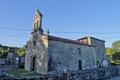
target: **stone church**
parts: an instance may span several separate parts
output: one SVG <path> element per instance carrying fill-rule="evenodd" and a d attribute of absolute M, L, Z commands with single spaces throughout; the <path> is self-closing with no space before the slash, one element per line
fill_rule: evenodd
<path fill-rule="evenodd" d="M 105 41 L 91 37 L 86 37 L 75 40 L 72 40 L 55 36 L 49 35 L 49 33 L 44 33 L 43 29 L 42 28 L 42 15 L 40 11 L 38 10 L 37 10 L 34 18 L 32 30 L 31 36 L 27 44 L 28 47 L 27 47 L 25 59 L 25 70 L 31 71 L 35 71 L 42 74 L 47 74 L 48 72 L 61 71 L 68 71 L 66 70 L 73 71 L 84 70 L 88 69 L 92 69 L 97 67 L 97 60 L 102 66 L 102 62 L 105 58 L 105 47 L 104 43 Z"/>

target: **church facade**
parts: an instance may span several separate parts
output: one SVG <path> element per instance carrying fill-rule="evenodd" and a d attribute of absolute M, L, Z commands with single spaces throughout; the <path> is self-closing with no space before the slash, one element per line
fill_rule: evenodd
<path fill-rule="evenodd" d="M 100 48 L 96 48 L 96 46 L 100 45 L 97 43 L 97 45 L 93 45 L 92 42 L 88 44 L 83 41 L 84 40 L 83 38 L 76 40 L 72 40 L 59 37 L 53 36 L 48 33 L 45 34 L 43 31 L 42 26 L 42 15 L 39 10 L 37 10 L 35 16 L 33 23 L 32 31 L 31 36 L 27 44 L 27 47 L 25 59 L 25 70 L 31 71 L 35 71 L 42 74 L 46 74 L 53 71 L 68 71 L 66 70 L 73 71 L 84 70 L 88 69 L 92 69 L 97 67 L 97 59 L 99 59 L 101 62 L 101 56 L 100 58 L 97 58 L 98 55 L 96 54 L 99 54 L 103 56 L 105 55 L 105 53 L 104 41 L 98 39 L 94 42 L 100 41 L 104 45 L 100 46 L 104 48 L 104 49 L 101 49 L 101 53 L 97 53 L 96 50 Z"/>

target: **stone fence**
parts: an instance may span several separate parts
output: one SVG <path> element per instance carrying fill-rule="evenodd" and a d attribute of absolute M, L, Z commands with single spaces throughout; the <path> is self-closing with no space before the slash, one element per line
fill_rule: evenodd
<path fill-rule="evenodd" d="M 58 72 L 57 74 L 57 72 L 54 74 L 50 74 L 47 76 L 48 80 L 104 80 L 109 79 L 113 77 L 120 76 L 120 66 L 109 66 L 111 67 L 97 68 L 98 69 L 85 70 L 73 72 L 67 71 L 69 72 L 62 72 L 64 73 L 60 72 L 62 73 Z"/>
<path fill-rule="evenodd" d="M 97 68 L 98 69 L 85 70 L 73 72 L 69 71 L 63 72 L 58 72 L 50 73 L 47 75 L 43 75 L 39 74 L 32 76 L 26 75 L 24 78 L 20 79 L 21 78 L 11 77 L 10 75 L 10 78 L 7 74 L 7 78 L 10 80 L 14 80 L 12 79 L 19 80 L 24 80 L 22 79 L 26 80 L 105 80 L 113 77 L 120 76 L 120 66 L 109 66 L 111 67 Z"/>

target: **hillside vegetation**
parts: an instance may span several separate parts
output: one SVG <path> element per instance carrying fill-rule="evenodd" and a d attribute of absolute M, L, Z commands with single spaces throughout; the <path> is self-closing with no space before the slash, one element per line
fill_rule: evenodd
<path fill-rule="evenodd" d="M 25 54 L 26 46 L 22 47 L 23 48 L 17 47 L 12 47 L 8 46 L 0 45 L 0 57 L 4 58 L 8 56 L 6 55 L 10 52 L 14 53 L 20 56 L 23 56 Z"/>
<path fill-rule="evenodd" d="M 120 40 L 116 41 L 112 43 L 112 47 L 110 48 L 111 47 L 107 48 L 106 49 L 106 54 L 110 59 L 110 61 L 111 63 L 120 64 Z"/>

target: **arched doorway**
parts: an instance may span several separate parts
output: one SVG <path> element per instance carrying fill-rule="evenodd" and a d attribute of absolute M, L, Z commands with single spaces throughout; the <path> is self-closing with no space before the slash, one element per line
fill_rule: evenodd
<path fill-rule="evenodd" d="M 35 71 L 36 65 L 36 57 L 34 56 L 32 56 L 32 57 L 31 61 L 32 59 L 31 70 L 34 71 Z"/>

